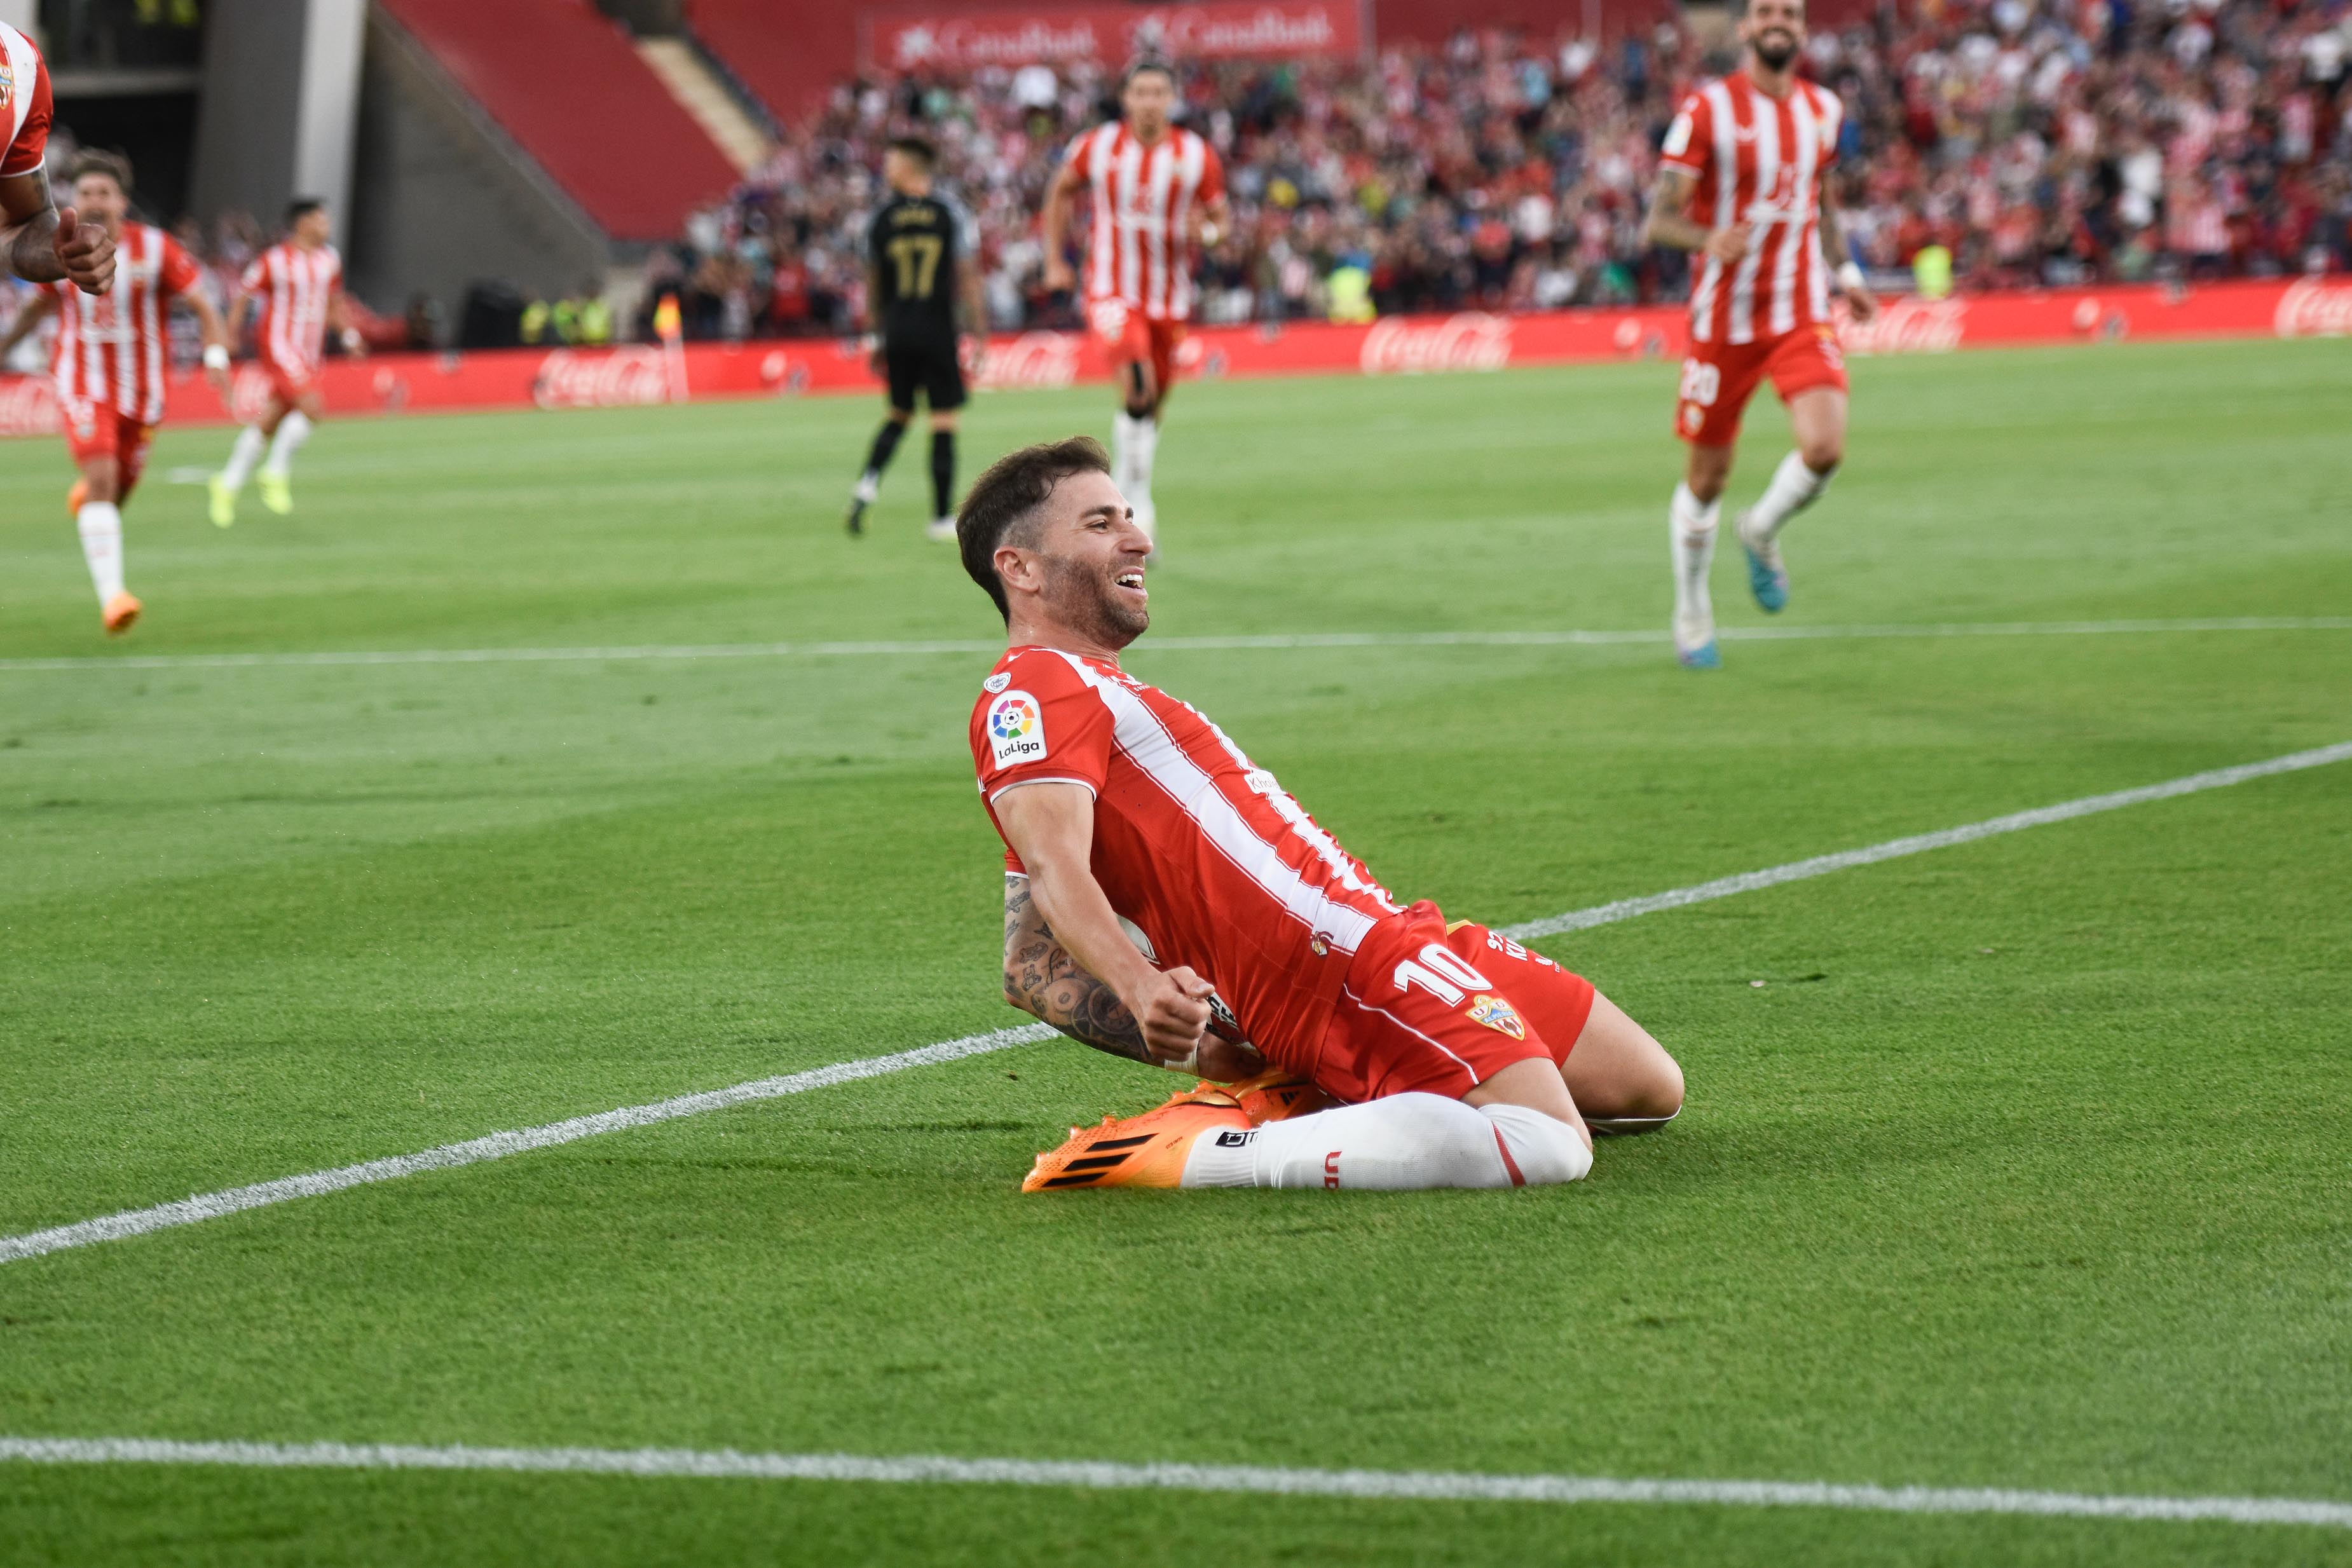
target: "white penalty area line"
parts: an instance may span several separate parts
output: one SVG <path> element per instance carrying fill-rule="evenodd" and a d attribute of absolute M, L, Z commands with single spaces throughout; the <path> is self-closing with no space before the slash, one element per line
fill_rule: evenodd
<path fill-rule="evenodd" d="M 484 1136 L 410 1154 L 232 1188 L 0 1239 L 0 1264 L 100 1242 L 118 1240 L 299 1198 L 500 1158 L 593 1136 L 1013 1048 L 1053 1038 L 1056 1031 L 1041 1023 L 977 1034 L 911 1050 Z M 2150 786 L 2106 793 L 1631 899 L 1496 929 L 1519 941 L 1580 930 L 2073 819 L 2352 760 L 2352 741 L 2255 762 L 2205 771 Z"/>
<path fill-rule="evenodd" d="M 947 639 L 881 641 L 306 652 L 0 658 L 0 674 L 115 670 L 236 669 L 502 664 L 715 661 L 750 659 L 1000 654 L 1001 640 Z M 2242 617 L 2018 622 L 1727 627 L 1717 631 L 1720 641 L 1755 642 L 2352 631 L 2352 617 Z M 1672 641 L 1667 630 L 1566 630 L 1208 635 L 1150 638 L 1135 645 L 1134 653 L 1312 649 L 1656 645 Z"/>
<path fill-rule="evenodd" d="M 2271 1498 L 2107 1495 L 2016 1490 L 1743 1480 L 1673 1479 L 1154 1463 L 745 1453 L 730 1450 L 508 1448 L 324 1443 L 185 1442 L 154 1439 L 0 1437 L 0 1460 L 64 1465 L 146 1465 L 609 1475 L 636 1478 L 1010 1486 L 1090 1490 L 1174 1491 L 1377 1500 L 1699 1505 L 1827 1509 L 1903 1514 L 2017 1515 L 2118 1521 L 2313 1526 L 2352 1530 L 2352 1503 Z"/>

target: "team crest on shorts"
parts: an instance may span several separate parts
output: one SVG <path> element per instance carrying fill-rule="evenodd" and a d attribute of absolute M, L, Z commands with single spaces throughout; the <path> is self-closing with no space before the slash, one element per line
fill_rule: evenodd
<path fill-rule="evenodd" d="M 1501 997 L 1482 993 L 1472 999 L 1467 1012 L 1473 1020 L 1518 1040 L 1526 1040 L 1526 1026 L 1511 1004 Z"/>
<path fill-rule="evenodd" d="M 1003 768 L 1041 760 L 1048 754 L 1040 706 L 1029 693 L 1011 689 L 994 698 L 986 714 L 985 726 L 996 767 Z"/>

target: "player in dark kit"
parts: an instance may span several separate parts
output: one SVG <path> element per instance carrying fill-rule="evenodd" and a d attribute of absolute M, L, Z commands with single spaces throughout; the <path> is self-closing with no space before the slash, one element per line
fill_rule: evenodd
<path fill-rule="evenodd" d="M 956 311 L 961 301 L 964 329 L 978 334 L 984 325 L 975 230 L 962 209 L 932 190 L 933 148 L 920 139 L 902 138 L 890 142 L 882 169 L 892 196 L 873 217 L 867 237 L 867 330 L 875 336 L 875 369 L 887 382 L 887 411 L 856 486 L 845 522 L 851 535 L 862 533 L 864 510 L 877 497 L 880 480 L 913 414 L 916 393 L 920 389 L 929 408 L 934 508 L 928 537 L 942 541 L 954 539 L 955 412 L 967 398 Z"/>

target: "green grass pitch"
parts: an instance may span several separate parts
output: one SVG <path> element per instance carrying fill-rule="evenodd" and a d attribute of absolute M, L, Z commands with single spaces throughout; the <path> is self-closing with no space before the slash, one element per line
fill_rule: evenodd
<path fill-rule="evenodd" d="M 2165 801 L 1548 941 L 1686 1063 L 1691 1108 L 1665 1134 L 1603 1145 L 1588 1183 L 1513 1195 L 1119 1194 L 1022 1199 L 1014 1182 L 1068 1123 L 1152 1103 L 1170 1080 L 1057 1041 L 0 1267 L 0 1435 L 712 1448 L 1833 1481 L 2352 1500 L 2352 764 Z M 998 852 L 973 795 L 963 729 L 985 654 L 0 671 L 0 1234 L 997 1028 Z M 1726 643 L 1724 672 L 1693 675 L 1654 645 L 1134 651 L 1130 666 L 1208 711 L 1399 892 L 1500 924 L 2352 737 L 2352 631 L 2279 631 Z M 127 523 L 130 580 L 149 614 L 125 646 L 101 646 L 53 441 L 0 447 L 0 657 L 988 638 L 995 622 L 945 547 L 926 543 L 920 451 L 901 458 L 860 542 L 837 519 L 877 409 L 861 400 L 330 423 L 302 455 L 295 515 L 214 530 L 168 468 L 218 461 L 226 432 L 167 431 Z M 954 1487 L 0 1464 L 0 1561 L 25 1563 L 2352 1563 L 2352 1531 L 1698 1507 L 1378 1502 Z M 2352 360 L 2340 341 L 1976 353 L 1858 362 L 1848 470 L 1788 535 L 1797 625 L 2343 615 L 2352 600 Z M 1473 376 L 1185 385 L 1161 444 L 1162 634 L 1663 627 L 1671 365 Z M 964 469 L 1022 440 L 1108 428 L 1108 397 L 1096 389 L 983 398 L 966 421 Z M 1753 497 L 1787 437 L 1769 398 L 1753 413 L 1732 500 Z M 1716 577 L 1726 624 L 1759 623 L 1729 558 Z"/>

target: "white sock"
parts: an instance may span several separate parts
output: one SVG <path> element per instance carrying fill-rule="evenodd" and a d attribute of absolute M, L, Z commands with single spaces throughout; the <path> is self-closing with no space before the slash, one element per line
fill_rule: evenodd
<path fill-rule="evenodd" d="M 1780 463 L 1763 496 L 1748 513 L 1742 534 L 1751 545 L 1769 545 L 1786 522 L 1817 498 L 1835 472 L 1835 467 L 1818 473 L 1806 465 L 1799 453 L 1792 449 Z"/>
<path fill-rule="evenodd" d="M 854 486 L 853 496 L 856 500 L 869 505 L 877 499 L 881 475 L 877 470 L 868 469 L 863 473 Z"/>
<path fill-rule="evenodd" d="M 1130 415 L 1123 411 L 1115 417 L 1114 476 L 1145 533 L 1156 538 L 1156 514 L 1150 489 L 1158 432 L 1155 417 Z"/>
<path fill-rule="evenodd" d="M 1676 619 L 1711 626 L 1712 615 L 1707 580 L 1716 545 L 1720 507 L 1719 499 L 1702 506 L 1685 484 L 1677 484 L 1670 508 L 1670 536 L 1675 574 Z"/>
<path fill-rule="evenodd" d="M 299 410 L 289 412 L 284 417 L 271 444 L 264 472 L 276 478 L 286 478 L 293 456 L 311 431 L 311 423 Z"/>
<path fill-rule="evenodd" d="M 241 489 L 262 457 L 268 439 L 257 425 L 247 425 L 240 431 L 221 476 L 231 490 Z"/>
<path fill-rule="evenodd" d="M 86 560 L 101 608 L 114 597 L 125 591 L 120 511 L 113 502 L 88 502 L 78 510 L 77 524 Z"/>
<path fill-rule="evenodd" d="M 1392 1190 L 1503 1187 L 1577 1180 L 1590 1169 L 1591 1154 L 1569 1125 L 1519 1106 L 1479 1108 L 1435 1094 L 1408 1093 L 1197 1140 L 1189 1155 L 1181 1186 Z"/>

